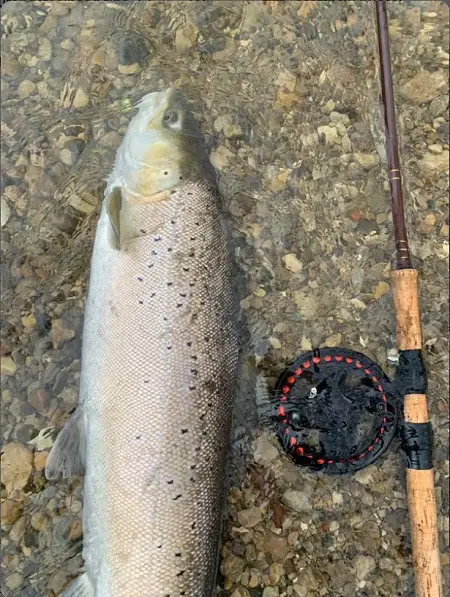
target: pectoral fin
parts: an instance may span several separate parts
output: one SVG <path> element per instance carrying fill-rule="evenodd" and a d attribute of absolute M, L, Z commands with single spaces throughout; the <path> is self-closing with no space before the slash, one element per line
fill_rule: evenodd
<path fill-rule="evenodd" d="M 59 434 L 51 450 L 46 463 L 45 473 L 47 479 L 55 479 L 60 477 L 64 478 L 83 474 L 85 467 L 85 439 L 82 410 L 78 407 Z"/>
<path fill-rule="evenodd" d="M 107 195 L 105 199 L 106 203 L 106 210 L 111 224 L 112 240 L 115 248 L 120 250 L 121 246 L 121 222 L 120 224 L 122 205 L 122 192 L 120 187 L 114 187 L 109 195 Z"/>

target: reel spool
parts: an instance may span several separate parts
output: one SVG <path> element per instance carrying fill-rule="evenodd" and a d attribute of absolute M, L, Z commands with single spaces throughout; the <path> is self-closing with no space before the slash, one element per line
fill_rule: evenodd
<path fill-rule="evenodd" d="M 389 447 L 396 433 L 398 418 L 397 400 L 393 386 L 383 371 L 378 365 L 361 353 L 341 348 L 323 348 L 302 354 L 280 377 L 276 385 L 273 417 L 277 436 L 285 452 L 299 465 L 330 474 L 343 474 L 355 472 L 375 462 Z"/>

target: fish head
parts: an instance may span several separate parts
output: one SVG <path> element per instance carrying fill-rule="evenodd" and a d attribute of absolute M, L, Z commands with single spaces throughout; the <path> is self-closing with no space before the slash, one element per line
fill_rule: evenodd
<path fill-rule="evenodd" d="M 195 180 L 215 180 L 215 172 L 209 160 L 204 138 L 184 96 L 180 90 L 171 88 L 166 91 L 151 93 L 143 97 L 138 106 L 139 110 L 130 123 L 122 145 L 118 153 L 116 168 L 121 168 L 119 174 L 123 187 L 139 201 L 152 201 L 165 196 L 167 191 Z"/>

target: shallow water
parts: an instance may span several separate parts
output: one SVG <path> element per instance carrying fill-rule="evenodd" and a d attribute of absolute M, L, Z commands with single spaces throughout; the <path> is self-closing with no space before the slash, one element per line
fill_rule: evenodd
<path fill-rule="evenodd" d="M 7 455 L 17 466 L 2 488 L 3 559 L 3 593 L 7 596 L 57 595 L 80 568 L 82 493 L 80 479 L 57 485 L 45 482 L 42 467 L 55 435 L 77 403 L 83 309 L 95 223 L 107 174 L 138 97 L 173 85 L 183 88 L 193 103 L 220 176 L 220 187 L 232 220 L 237 261 L 249 280 L 242 304 L 254 336 L 256 362 L 269 381 L 270 390 L 285 364 L 313 345 L 343 346 L 364 352 L 392 374 L 387 358 L 395 344 L 395 327 L 389 283 L 393 244 L 379 92 L 376 32 L 372 2 L 241 2 L 224 0 L 201 2 L 8 2 L 2 6 L 2 340 L 2 439 Z M 221 562 L 220 595 L 376 596 L 413 594 L 403 462 L 397 445 L 380 462 L 350 479 L 318 478 L 291 465 L 262 435 L 257 442 L 254 464 L 239 487 L 231 489 Z M 429 402 L 435 437 L 434 455 L 443 566 L 449 570 L 448 426 L 448 9 L 443 2 L 389 2 L 391 45 L 411 247 L 421 278 L 422 318 L 430 385 Z"/>

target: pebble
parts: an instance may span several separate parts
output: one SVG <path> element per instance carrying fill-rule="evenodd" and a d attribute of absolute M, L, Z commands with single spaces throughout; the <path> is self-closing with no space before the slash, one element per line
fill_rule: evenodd
<path fill-rule="evenodd" d="M 20 543 L 24 535 L 28 525 L 27 519 L 23 516 L 17 520 L 13 525 L 8 535 L 9 538 L 12 542 L 17 544 Z"/>
<path fill-rule="evenodd" d="M 232 554 L 230 554 L 222 560 L 220 567 L 220 571 L 223 576 L 231 581 L 231 582 L 236 583 L 240 580 L 244 567 L 244 563 L 245 563 L 243 559 Z"/>
<path fill-rule="evenodd" d="M 238 521 L 241 526 L 245 528 L 252 528 L 258 524 L 262 519 L 262 513 L 259 507 L 252 507 L 245 510 L 239 511 L 237 517 L 238 517 Z"/>
<path fill-rule="evenodd" d="M 305 512 L 309 512 L 313 509 L 312 500 L 313 488 L 309 485 L 300 491 L 298 490 L 289 489 L 285 491 L 282 497 L 282 502 L 287 506 L 295 511 L 300 513 Z"/>
<path fill-rule="evenodd" d="M 54 319 L 52 323 L 51 335 L 54 349 L 59 348 L 67 342 L 75 338 L 76 334 L 75 330 L 70 327 L 67 322 L 61 319 Z"/>
<path fill-rule="evenodd" d="M 1 503 L 1 525 L 11 525 L 20 517 L 22 510 L 22 504 L 16 500 L 7 499 Z"/>
<path fill-rule="evenodd" d="M 424 173 L 427 174 L 434 171 L 441 172 L 447 172 L 449 168 L 449 150 L 443 150 L 442 153 L 438 154 L 427 152 L 423 157 L 418 163 L 419 166 Z"/>
<path fill-rule="evenodd" d="M 10 591 L 15 591 L 21 587 L 24 581 L 22 574 L 15 572 L 7 577 L 5 583 L 7 587 Z"/>
<path fill-rule="evenodd" d="M 268 466 L 271 462 L 275 460 L 279 454 L 279 450 L 277 448 L 269 439 L 266 434 L 262 434 L 255 440 L 254 445 L 253 453 L 255 462 L 264 466 Z"/>
<path fill-rule="evenodd" d="M 13 359 L 9 356 L 2 356 L 0 362 L 0 369 L 1 375 L 9 376 L 13 376 L 16 373 L 17 369 L 17 365 Z"/>
<path fill-rule="evenodd" d="M 355 567 L 358 580 L 365 580 L 376 568 L 376 563 L 375 559 L 371 556 L 359 555 L 354 559 L 353 563 Z"/>
<path fill-rule="evenodd" d="M 289 552 L 289 546 L 287 542 L 287 538 L 274 534 L 276 533 L 269 532 L 265 537 L 263 543 L 264 551 L 269 554 L 274 562 L 284 562 Z"/>
<path fill-rule="evenodd" d="M 17 89 L 17 92 L 20 98 L 23 99 L 28 98 L 36 89 L 36 84 L 29 80 L 23 80 L 19 85 Z"/>
<path fill-rule="evenodd" d="M 198 31 L 192 24 L 188 23 L 183 26 L 177 29 L 175 36 L 175 46 L 178 52 L 182 52 L 187 50 L 191 48 L 196 44 L 198 35 Z"/>
<path fill-rule="evenodd" d="M 65 165 L 69 166 L 73 166 L 74 165 L 76 161 L 76 157 L 70 149 L 66 148 L 65 148 L 60 151 L 59 157 L 60 155 L 60 159 Z"/>
<path fill-rule="evenodd" d="M 27 483 L 32 471 L 32 454 L 26 447 L 18 443 L 10 443 L 3 446 L 1 454 L 2 481 L 9 496 L 13 491 L 23 489 Z"/>
<path fill-rule="evenodd" d="M 83 88 L 79 87 L 76 91 L 72 104 L 73 108 L 77 109 L 80 108 L 87 106 L 89 103 L 89 96 L 87 93 Z"/>
<path fill-rule="evenodd" d="M 35 452 L 34 455 L 34 466 L 35 470 L 40 471 L 44 470 L 48 456 L 49 452 L 45 451 L 41 451 L 39 452 Z"/>
<path fill-rule="evenodd" d="M 370 169 L 377 165 L 379 161 L 378 155 L 358 152 L 353 154 L 355 161 L 365 169 Z"/>
<path fill-rule="evenodd" d="M 277 588 L 271 587 L 265 587 L 262 593 L 262 597 L 278 597 L 279 593 Z"/>
<path fill-rule="evenodd" d="M 281 343 L 279 339 L 273 336 L 272 335 L 269 339 L 269 341 L 271 345 L 274 349 L 281 349 Z"/>
<path fill-rule="evenodd" d="M 291 253 L 286 255 L 282 258 L 286 268 L 294 273 L 300 273 L 303 269 L 303 265 L 302 263 L 297 257 L 294 253 Z"/>
<path fill-rule="evenodd" d="M 284 570 L 283 565 L 277 562 L 275 562 L 270 565 L 269 572 L 269 576 L 271 584 L 275 586 L 279 583 L 281 578 L 284 574 Z"/>
<path fill-rule="evenodd" d="M 118 64 L 118 70 L 121 74 L 128 75 L 132 75 L 137 73 L 141 70 L 141 66 L 137 63 L 132 63 L 134 64 Z"/>
<path fill-rule="evenodd" d="M 441 72 L 429 72 L 423 70 L 399 88 L 399 94 L 412 103 L 419 104 L 428 102 L 438 97 L 447 84 L 445 78 Z"/>
<path fill-rule="evenodd" d="M 335 127 L 325 126 L 320 126 L 318 129 L 319 136 L 322 135 L 325 137 L 325 144 L 328 146 L 333 145 L 340 142 L 340 140 L 337 129 Z"/>
<path fill-rule="evenodd" d="M 440 144 L 432 144 L 428 146 L 428 148 L 431 153 L 439 155 L 440 154 L 443 152 L 443 146 Z"/>

